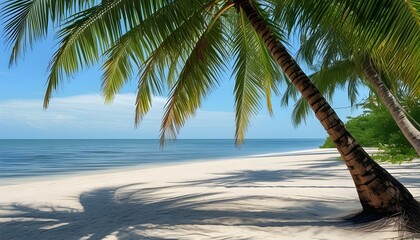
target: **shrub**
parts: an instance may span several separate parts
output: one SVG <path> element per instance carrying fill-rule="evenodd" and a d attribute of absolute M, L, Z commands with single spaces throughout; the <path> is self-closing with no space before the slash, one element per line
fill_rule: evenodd
<path fill-rule="evenodd" d="M 349 118 L 348 122 L 345 124 L 347 128 L 362 146 L 367 147 L 376 147 L 383 151 L 382 152 L 374 156 L 376 160 L 398 163 L 404 161 L 411 160 L 419 156 L 418 155 L 401 132 L 389 112 L 383 107 L 374 107 L 368 108 L 365 106 L 365 112 L 360 116 Z M 420 118 L 420 107 L 415 103 L 410 109 L 409 113 L 412 118 L 419 120 Z M 334 145 L 331 139 L 327 138 L 321 148 L 334 147 Z"/>

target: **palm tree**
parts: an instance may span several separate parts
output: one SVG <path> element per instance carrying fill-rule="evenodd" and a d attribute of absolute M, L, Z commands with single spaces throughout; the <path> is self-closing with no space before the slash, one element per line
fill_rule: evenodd
<path fill-rule="evenodd" d="M 310 76 L 310 77 L 323 94 L 329 99 L 333 96 L 337 88 L 347 88 L 349 99 L 353 108 L 356 102 L 358 93 L 357 88 L 361 85 L 369 86 L 379 98 L 388 111 L 407 140 L 420 156 L 420 131 L 413 124 L 418 124 L 401 105 L 397 93 L 402 82 L 401 80 L 393 81 L 389 80 L 385 73 L 380 73 L 375 67 L 371 59 L 361 59 L 353 55 L 347 56 L 341 52 L 336 54 L 342 56 L 333 60 L 321 57 L 324 61 L 319 70 Z M 289 84 L 282 99 L 282 105 L 287 106 L 290 102 L 289 98 L 294 99 L 296 102 L 293 112 L 292 119 L 295 126 L 299 125 L 307 118 L 310 113 L 308 103 L 302 98 L 297 99 L 297 91 Z M 405 85 L 408 90 L 405 97 L 415 97 L 419 95 L 416 91 L 410 90 L 410 86 Z M 301 50 L 307 54 L 307 50 L 312 51 L 314 45 L 303 44 Z M 313 55 L 300 56 L 311 64 L 313 64 Z"/>
<path fill-rule="evenodd" d="M 384 105 L 388 110 L 398 126 L 401 131 L 416 151 L 420 157 L 420 131 L 411 123 L 409 119 L 405 113 L 404 109 L 401 105 L 397 99 L 387 87 L 381 77 L 381 76 L 375 68 L 373 63 L 371 59 L 366 59 L 363 64 L 363 72 L 366 78 L 372 87 L 377 93 L 379 97 Z"/>
<path fill-rule="evenodd" d="M 316 29 L 310 29 L 313 24 L 308 22 L 299 26 L 305 29 L 301 33 L 304 40 L 300 51 L 300 55 L 309 65 L 313 66 L 318 60 L 322 61 L 321 70 L 312 77 L 318 80 L 318 86 L 322 89 L 330 91 L 329 95 L 332 95 L 334 86 L 336 80 L 339 86 L 343 86 L 343 80 L 348 80 L 350 101 L 354 101 L 355 93 L 354 86 L 364 81 L 357 81 L 360 79 L 364 80 L 377 94 L 394 119 L 401 131 L 420 156 L 420 131 L 413 126 L 397 99 L 386 85 L 382 78 L 386 76 L 389 79 L 394 79 L 394 84 L 401 80 L 414 89 L 413 94 L 418 94 L 416 87 L 420 75 L 418 74 L 419 70 L 417 66 L 420 61 L 420 56 L 416 50 L 413 54 L 405 55 L 406 49 L 401 49 L 402 52 L 394 55 L 390 58 L 390 54 L 383 52 L 384 45 L 374 48 L 371 44 L 360 38 L 351 26 L 352 22 L 343 18 L 341 12 L 335 10 L 336 6 L 332 5 L 328 5 L 331 9 L 327 11 L 330 15 L 326 17 L 331 18 L 331 14 L 338 14 L 333 17 L 337 20 L 341 19 L 344 27 L 331 28 L 331 24 L 318 24 Z M 414 41 L 420 42 L 420 8 L 415 11 L 411 11 L 410 2 L 400 5 L 401 11 L 407 9 L 408 16 L 417 21 L 413 26 L 411 34 Z M 302 100 L 297 103 L 294 113 L 294 118 L 297 124 L 303 120 L 309 112 L 307 104 Z M 294 97 L 293 90 L 290 90 L 285 97 Z M 303 8 L 303 10 L 311 12 L 312 9 Z M 394 59 L 402 59 L 405 61 L 397 61 Z M 286 99 L 282 102 L 288 103 Z M 292 3 L 300 5 L 302 3 Z M 406 24 L 406 22 L 401 22 L 401 24 Z M 376 66 L 380 67 L 378 71 Z"/>
<path fill-rule="evenodd" d="M 416 220 L 419 209 L 418 204 L 406 188 L 375 162 L 369 156 L 345 128 L 343 123 L 324 98 L 281 43 L 281 32 L 270 20 L 268 11 L 275 1 L 228 0 L 204 0 L 200 1 L 182 0 L 171 1 L 163 0 L 149 0 L 133 1 L 129 0 L 85 1 L 69 0 L 65 1 L 9 0 L 4 6 L 3 14 L 6 19 L 6 38 L 13 47 L 11 62 L 15 61 L 29 38 L 29 43 L 44 36 L 52 23 L 64 25 L 57 35 L 60 39 L 60 46 L 51 61 L 44 107 L 47 107 L 52 93 L 63 77 L 74 73 L 84 66 L 89 66 L 99 61 L 104 54 L 106 58 L 104 65 L 103 88 L 105 99 L 109 102 L 124 83 L 129 80 L 135 70 L 139 69 L 139 84 L 136 105 L 136 122 L 140 121 L 150 108 L 153 94 L 163 94 L 166 88 L 170 89 L 161 128 L 161 139 L 174 138 L 187 119 L 193 115 L 207 94 L 218 85 L 221 72 L 233 61 L 233 75 L 235 79 L 236 132 L 237 144 L 241 143 L 250 118 L 259 110 L 261 97 L 265 96 L 269 106 L 271 90 L 276 92 L 278 65 L 307 101 L 317 117 L 336 145 L 346 164 L 354 181 L 364 213 L 382 216 L 401 214 L 409 227 L 420 229 Z"/>

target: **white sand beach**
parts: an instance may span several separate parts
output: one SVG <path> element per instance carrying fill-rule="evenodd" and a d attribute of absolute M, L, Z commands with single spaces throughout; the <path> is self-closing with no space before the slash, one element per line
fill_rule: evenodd
<path fill-rule="evenodd" d="M 339 155 L 335 150 L 325 149 L 271 156 L 188 163 L 177 165 L 116 171 L 111 173 L 88 174 L 81 176 L 68 176 L 57 179 L 0 186 L 0 239 L 170 239 L 386 239 L 395 238 L 399 235 L 392 228 L 377 230 L 356 228 L 342 219 L 361 210 L 357 194 L 350 176 L 343 163 L 337 159 Z M 414 196 L 420 197 L 420 161 L 400 165 L 382 164 L 411 191 Z"/>

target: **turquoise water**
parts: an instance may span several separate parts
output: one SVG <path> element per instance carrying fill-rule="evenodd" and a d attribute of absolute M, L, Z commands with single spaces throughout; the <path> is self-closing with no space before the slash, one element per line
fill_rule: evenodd
<path fill-rule="evenodd" d="M 280 153 L 284 152 L 317 148 L 323 143 L 323 139 L 249 139 L 240 148 L 236 148 L 233 140 L 178 140 L 169 144 L 162 150 L 159 145 L 158 140 L 0 140 L 0 179 L 11 178 L 43 176 L 86 171 L 110 169 L 121 167 L 166 163 L 175 163 L 187 161 L 197 161 L 204 160 Z"/>

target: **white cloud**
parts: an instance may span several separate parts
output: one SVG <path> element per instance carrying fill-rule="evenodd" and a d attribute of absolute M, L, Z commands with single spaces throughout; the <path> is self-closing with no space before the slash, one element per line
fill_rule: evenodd
<path fill-rule="evenodd" d="M 90 94 L 52 99 L 48 110 L 42 110 L 42 99 L 30 99 L 6 100 L 0 101 L 0 138 L 158 138 L 162 115 L 166 99 L 158 97 L 153 99 L 153 106 L 137 130 L 134 126 L 134 112 L 135 94 L 121 94 L 117 96 L 112 104 L 104 104 L 103 98 L 98 94 Z M 234 138 L 234 122 L 235 114 L 231 112 L 205 111 L 199 110 L 196 115 L 188 121 L 180 133 L 179 138 Z M 256 138 L 319 137 L 323 135 L 321 129 L 312 126 L 295 129 L 290 125 L 289 118 L 273 119 L 266 115 L 259 115 L 252 120 L 247 137 Z"/>
<path fill-rule="evenodd" d="M 42 100 L 9 100 L 0 102 L 0 125 L 12 125 L 18 128 L 26 128 L 30 130 L 46 133 L 61 132 L 65 135 L 75 135 L 75 132 L 79 132 L 81 138 L 89 137 L 88 132 L 94 133 L 98 131 L 111 132 L 123 130 L 127 132 L 128 129 L 133 131 L 133 115 L 134 95 L 130 94 L 119 95 L 114 104 L 108 105 L 104 104 L 102 97 L 96 94 L 90 95 L 82 95 L 63 98 L 54 98 L 51 102 L 50 106 L 45 112 L 42 108 Z M 154 102 L 158 107 L 162 105 L 163 100 L 157 98 Z"/>
<path fill-rule="evenodd" d="M 135 94 L 121 94 L 116 97 L 112 104 L 104 104 L 103 98 L 97 94 L 91 94 L 60 98 L 53 98 L 48 109 L 44 111 L 42 108 L 42 100 L 38 99 L 22 100 L 8 100 L 0 101 L 0 128 L 8 134 L 1 134 L 0 138 L 20 138 L 57 137 L 64 138 L 69 137 L 92 138 L 100 138 L 104 137 L 109 138 L 117 137 L 140 138 L 157 138 L 159 134 L 160 123 L 166 99 L 158 97 L 154 98 L 152 108 L 141 124 L 138 130 L 134 130 L 134 112 Z M 230 126 L 229 122 L 233 121 L 234 113 L 214 112 L 199 112 L 198 116 L 189 127 L 194 126 L 199 127 L 206 124 L 198 121 L 203 120 L 209 122 L 215 122 L 223 125 Z M 198 129 L 190 129 L 193 133 L 198 131 Z M 24 133 L 20 132 L 25 129 Z M 199 132 L 194 135 L 198 136 Z"/>

